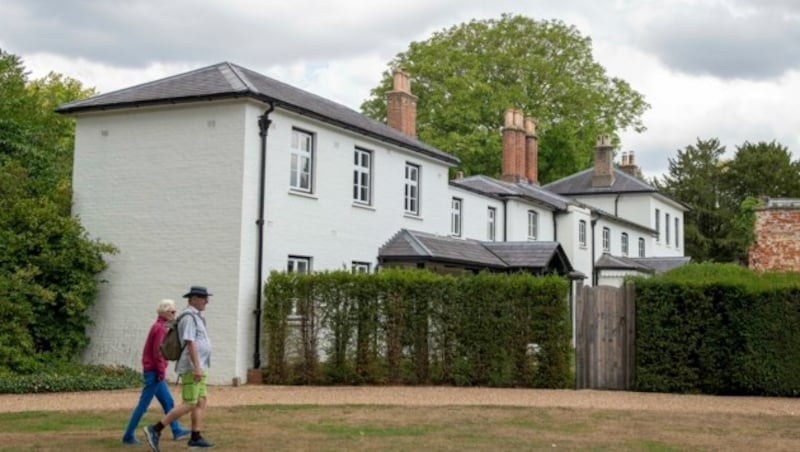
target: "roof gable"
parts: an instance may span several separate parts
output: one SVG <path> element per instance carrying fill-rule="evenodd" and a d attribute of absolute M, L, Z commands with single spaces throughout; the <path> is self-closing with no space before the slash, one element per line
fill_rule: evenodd
<path fill-rule="evenodd" d="M 276 106 L 300 113 L 331 124 L 412 150 L 452 165 L 461 163 L 458 158 L 422 142 L 384 124 L 367 117 L 345 106 L 234 64 L 225 62 L 127 88 L 60 105 L 56 111 L 63 113 L 76 113 L 86 111 L 127 108 L 141 106 L 231 98 L 247 97 L 272 103 Z"/>

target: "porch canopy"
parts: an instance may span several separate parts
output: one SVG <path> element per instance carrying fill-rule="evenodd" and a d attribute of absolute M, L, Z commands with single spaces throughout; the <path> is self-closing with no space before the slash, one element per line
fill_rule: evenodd
<path fill-rule="evenodd" d="M 559 242 L 531 241 L 507 242 L 488 242 L 444 236 L 405 229 L 401 229 L 379 249 L 378 261 L 383 266 L 410 266 L 455 272 L 462 271 L 476 272 L 486 270 L 499 272 L 524 271 L 535 274 L 556 274 L 572 278 L 576 274 Z"/>

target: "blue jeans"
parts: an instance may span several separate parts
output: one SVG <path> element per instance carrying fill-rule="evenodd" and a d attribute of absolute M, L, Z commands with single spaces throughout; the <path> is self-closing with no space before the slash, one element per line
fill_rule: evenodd
<path fill-rule="evenodd" d="M 165 380 L 157 381 L 157 371 L 147 371 L 143 373 L 145 386 L 142 390 L 138 404 L 134 409 L 123 437 L 123 441 L 128 441 L 135 438 L 135 430 L 154 397 L 159 401 L 165 413 L 167 413 L 174 407 L 174 401 Z M 173 435 L 183 430 L 177 419 L 169 424 Z"/>

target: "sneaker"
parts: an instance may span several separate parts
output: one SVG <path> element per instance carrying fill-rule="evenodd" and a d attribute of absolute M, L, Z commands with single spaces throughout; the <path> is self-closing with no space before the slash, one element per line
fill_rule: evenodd
<path fill-rule="evenodd" d="M 181 430 L 177 430 L 173 432 L 173 438 L 174 440 L 178 440 L 185 437 L 190 435 L 192 431 L 184 428 L 179 429 Z"/>
<path fill-rule="evenodd" d="M 148 444 L 153 452 L 160 452 L 159 445 L 160 436 L 160 432 L 156 432 L 152 426 L 147 426 L 143 427 L 144 434 Z"/>
<path fill-rule="evenodd" d="M 215 445 L 204 438 L 200 437 L 202 438 L 200 438 L 196 440 L 191 440 L 191 438 L 188 442 L 188 447 L 191 448 L 211 448 Z"/>
<path fill-rule="evenodd" d="M 124 438 L 122 439 L 122 443 L 126 445 L 142 445 L 143 443 L 136 438 L 134 437 L 132 438 Z"/>

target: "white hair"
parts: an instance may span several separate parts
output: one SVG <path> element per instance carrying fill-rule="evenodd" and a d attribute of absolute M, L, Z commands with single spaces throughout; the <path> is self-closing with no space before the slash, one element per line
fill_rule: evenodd
<path fill-rule="evenodd" d="M 162 314 L 175 309 L 175 304 L 174 300 L 170 299 L 162 299 L 158 305 L 157 308 L 157 312 L 158 314 Z"/>

